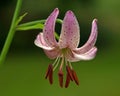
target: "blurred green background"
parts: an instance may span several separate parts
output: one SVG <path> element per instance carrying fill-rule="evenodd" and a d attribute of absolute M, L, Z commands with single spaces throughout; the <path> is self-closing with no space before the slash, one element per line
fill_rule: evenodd
<path fill-rule="evenodd" d="M 81 41 L 80 46 L 82 46 L 86 41 L 90 33 L 91 27 L 91 23 L 94 18 L 98 18 L 98 27 L 99 32 L 97 41 L 96 46 L 98 47 L 98 51 L 97 55 L 95 59 L 91 61 L 82 61 L 72 64 L 77 73 L 80 80 L 80 86 L 76 86 L 72 81 L 68 89 L 60 88 L 58 82 L 57 69 L 54 73 L 54 84 L 51 86 L 48 81 L 44 79 L 45 72 L 49 64 L 53 62 L 53 61 L 47 58 L 44 53 L 43 50 L 35 46 L 33 42 L 37 35 L 41 30 L 20 31 L 16 33 L 11 46 L 4 65 L 0 70 L 0 96 L 120 96 L 120 9 L 120 0 L 23 0 L 23 3 L 20 15 L 25 14 L 23 13 L 28 12 L 28 14 L 21 23 L 35 20 L 46 19 L 53 10 L 54 8 L 58 7 L 60 10 L 59 18 L 63 19 L 64 15 L 67 10 L 72 10 L 75 14 L 79 22 L 81 29 Z M 12 17 L 16 3 L 16 0 L 1 0 L 0 3 L 0 50 L 2 50 L 3 45 L 8 32 Z M 60 32 L 60 28 L 58 27 L 58 31 Z"/>

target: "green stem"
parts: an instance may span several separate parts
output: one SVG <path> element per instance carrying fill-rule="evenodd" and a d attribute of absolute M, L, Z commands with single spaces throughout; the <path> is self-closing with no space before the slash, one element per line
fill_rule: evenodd
<path fill-rule="evenodd" d="M 1 52 L 0 59 L 0 65 L 2 65 L 3 64 L 9 49 L 11 43 L 15 33 L 16 27 L 16 25 L 17 27 L 16 22 L 18 18 L 19 13 L 21 8 L 22 0 L 17 0 L 17 4 L 15 10 L 12 21 L 8 34 L 7 38 L 6 39 L 5 43 Z"/>

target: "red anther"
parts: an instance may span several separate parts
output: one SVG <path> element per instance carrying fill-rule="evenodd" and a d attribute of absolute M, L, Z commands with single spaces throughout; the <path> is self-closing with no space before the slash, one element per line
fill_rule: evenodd
<path fill-rule="evenodd" d="M 53 67 L 51 63 L 48 67 L 45 77 L 47 79 L 49 76 L 49 81 L 51 85 L 53 82 Z"/>
<path fill-rule="evenodd" d="M 51 67 L 51 65 L 50 63 L 46 72 L 45 79 L 47 79 L 48 78 Z"/>
<path fill-rule="evenodd" d="M 49 77 L 49 81 L 51 85 L 53 82 L 53 70 L 50 70 Z"/>
<path fill-rule="evenodd" d="M 69 66 L 66 66 L 66 69 L 69 76 L 72 82 L 74 79 L 72 73 L 72 71 Z"/>
<path fill-rule="evenodd" d="M 62 70 L 59 70 L 58 74 L 59 78 L 59 83 L 60 87 L 63 87 L 63 74 Z"/>
<path fill-rule="evenodd" d="M 69 74 L 67 72 L 66 80 L 65 87 L 66 89 L 69 85 L 71 79 L 70 78 Z"/>
<path fill-rule="evenodd" d="M 75 82 L 78 86 L 79 85 L 79 81 L 76 73 L 73 69 L 72 71 L 72 74 Z"/>

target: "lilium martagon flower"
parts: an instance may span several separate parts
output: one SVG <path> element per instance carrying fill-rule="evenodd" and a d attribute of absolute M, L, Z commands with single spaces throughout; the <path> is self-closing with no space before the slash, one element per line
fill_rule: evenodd
<path fill-rule="evenodd" d="M 57 17 L 59 13 L 59 9 L 57 7 L 50 15 L 47 19 L 44 26 L 43 32 L 40 32 L 37 36 L 34 42 L 36 46 L 37 46 L 43 49 L 46 55 L 51 59 L 55 59 L 55 61 L 51 64 L 49 64 L 45 77 L 47 80 L 48 78 L 51 85 L 53 82 L 53 71 L 58 67 L 56 66 L 60 65 L 58 73 L 59 80 L 59 84 L 62 88 L 63 86 L 63 74 L 63 66 L 65 63 L 66 67 L 66 78 L 65 87 L 66 89 L 69 85 L 70 81 L 74 81 L 77 85 L 79 85 L 79 81 L 76 73 L 73 68 L 71 64 L 71 62 L 76 62 L 82 60 L 89 60 L 93 59 L 96 55 L 97 49 L 95 46 L 96 41 L 98 32 L 97 29 L 97 19 L 94 19 L 92 23 L 91 33 L 88 40 L 87 41 L 83 46 L 78 48 L 78 47 L 80 40 L 80 30 L 78 22 L 74 14 L 71 10 L 67 11 L 63 20 L 61 32 L 59 40 L 57 41 L 54 35 L 55 29 L 55 25 Z"/>

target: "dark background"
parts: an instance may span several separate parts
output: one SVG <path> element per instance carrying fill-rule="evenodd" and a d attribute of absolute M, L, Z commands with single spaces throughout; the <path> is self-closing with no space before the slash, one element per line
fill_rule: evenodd
<path fill-rule="evenodd" d="M 91 61 L 83 61 L 77 62 L 72 64 L 77 73 L 80 80 L 80 86 L 76 86 L 72 81 L 68 89 L 63 88 L 63 89 L 59 87 L 58 81 L 57 70 L 55 70 L 54 75 L 54 84 L 51 86 L 48 81 L 44 79 L 45 72 L 47 68 L 48 64 L 52 63 L 54 61 L 47 58 L 42 50 L 34 45 L 34 40 L 36 36 L 41 30 L 17 31 L 15 35 L 9 51 L 4 65 L 0 70 L 0 96 L 55 96 L 53 95 L 60 96 L 60 95 L 71 96 L 120 96 L 120 50 L 119 52 L 120 46 L 120 23 L 120 0 L 23 0 L 23 4 L 21 10 L 20 15 L 23 15 L 26 11 L 28 14 L 21 23 L 37 20 L 46 19 L 49 15 L 54 9 L 54 8 L 58 7 L 60 11 L 59 18 L 63 19 L 64 15 L 67 10 L 72 10 L 75 14 L 79 22 L 81 30 L 81 38 L 80 47 L 84 44 L 88 38 L 91 28 L 91 23 L 94 18 L 98 18 L 98 28 L 99 32 L 97 41 L 96 46 L 98 47 L 98 51 L 97 55 L 95 59 Z M 0 3 L 0 50 L 2 50 L 3 45 L 9 29 L 16 4 L 16 0 L 1 0 Z M 60 32 L 60 27 L 56 28 L 57 32 Z"/>

